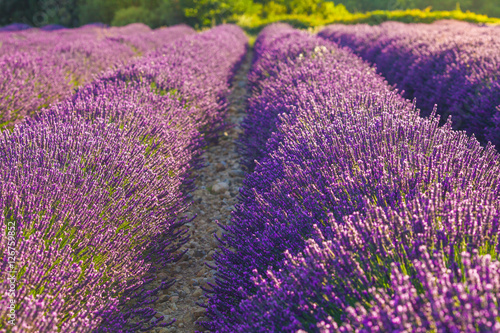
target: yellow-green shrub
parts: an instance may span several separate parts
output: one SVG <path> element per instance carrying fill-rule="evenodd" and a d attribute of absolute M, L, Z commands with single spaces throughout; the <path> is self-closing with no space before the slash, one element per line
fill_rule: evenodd
<path fill-rule="evenodd" d="M 383 10 L 379 10 L 363 13 L 350 13 L 342 4 L 336 5 L 330 2 L 321 4 L 318 14 L 310 15 L 284 14 L 277 10 L 269 10 L 265 16 L 253 15 L 247 15 L 233 16 L 231 21 L 239 25 L 249 33 L 253 34 L 257 33 L 264 27 L 269 24 L 276 22 L 286 22 L 297 28 L 311 28 L 318 27 L 334 23 L 352 24 L 365 23 L 373 25 L 388 21 L 396 21 L 408 23 L 430 23 L 437 20 L 450 19 L 482 24 L 500 24 L 500 18 L 491 18 L 485 15 L 473 13 L 468 11 L 464 12 L 458 8 L 452 11 L 433 11 L 429 8 L 423 10 L 417 9 L 397 10 L 391 11 Z M 263 11 L 265 10 L 266 6 L 264 6 Z"/>

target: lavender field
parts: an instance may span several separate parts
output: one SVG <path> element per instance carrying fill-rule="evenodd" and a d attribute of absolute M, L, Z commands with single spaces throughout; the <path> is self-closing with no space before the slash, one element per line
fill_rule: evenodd
<path fill-rule="evenodd" d="M 200 32 L 183 25 L 152 30 L 138 23 L 116 29 L 93 25 L 73 29 L 12 27 L 0 32 L 0 194 L 1 259 L 0 332 L 500 332 L 500 154 L 500 28 L 453 21 L 439 21 L 432 24 L 329 25 L 315 35 L 278 22 L 264 28 L 251 48 L 244 31 L 229 23 Z M 237 162 L 223 148 L 227 140 L 233 140 Z M 210 179 L 219 179 L 207 188 L 198 184 L 207 177 L 203 170 L 210 170 Z M 208 253 L 199 239 L 216 243 L 216 251 Z M 244 111 L 244 118 L 234 118 L 236 108 Z M 243 182 L 233 189 L 237 177 Z M 211 154 L 220 154 L 216 164 Z"/>
<path fill-rule="evenodd" d="M 384 23 L 375 27 L 360 25 L 353 27 L 338 25 L 329 26 L 320 32 L 320 36 L 352 49 L 355 53 L 376 66 L 378 71 L 385 77 L 390 84 L 396 84 L 399 89 L 404 91 L 404 96 L 410 99 L 416 98 L 423 115 L 429 115 L 436 104 L 438 113 L 445 119 L 450 116 L 454 128 L 467 131 L 469 135 L 473 134 L 482 144 L 491 141 L 494 145 L 500 146 L 500 120 L 498 109 L 500 102 L 500 29 L 487 26 L 479 26 L 459 21 L 439 21 L 432 24 L 403 24 L 395 22 Z"/>

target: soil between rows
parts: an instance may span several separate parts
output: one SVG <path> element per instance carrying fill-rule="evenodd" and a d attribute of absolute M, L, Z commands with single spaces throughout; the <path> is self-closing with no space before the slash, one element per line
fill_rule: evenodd
<path fill-rule="evenodd" d="M 236 150 L 236 142 L 242 130 L 239 126 L 245 116 L 247 96 L 246 88 L 247 80 L 247 74 L 251 65 L 252 52 L 248 52 L 244 60 L 233 79 L 231 86 L 231 92 L 228 98 L 229 107 L 226 121 L 228 128 L 220 136 L 218 143 L 209 146 L 203 155 L 205 167 L 196 171 L 195 177 L 196 190 L 191 193 L 193 202 L 185 215 L 191 217 L 197 215 L 195 219 L 185 225 L 189 230 L 189 240 L 179 251 L 189 250 L 178 262 L 168 264 L 157 272 L 157 280 L 151 284 L 156 287 L 166 277 L 175 278 L 176 282 L 172 287 L 160 292 L 158 300 L 149 306 L 165 316 L 165 321 L 169 321 L 175 318 L 176 322 L 167 328 L 155 328 L 152 332 L 164 333 L 169 332 L 185 332 L 206 331 L 199 323 L 208 319 L 204 316 L 205 309 L 195 303 L 206 303 L 207 299 L 201 286 L 208 288 L 207 283 L 214 283 L 214 271 L 204 264 L 215 266 L 213 255 L 219 244 L 213 234 L 221 236 L 222 230 L 217 226 L 216 221 L 224 225 L 230 223 L 231 212 L 237 202 L 237 198 L 244 176 L 243 166 L 239 164 L 241 157 Z"/>

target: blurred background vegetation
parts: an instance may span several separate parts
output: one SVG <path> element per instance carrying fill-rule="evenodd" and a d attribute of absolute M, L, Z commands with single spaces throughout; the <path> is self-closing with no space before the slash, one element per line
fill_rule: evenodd
<path fill-rule="evenodd" d="M 74 27 L 96 22 L 119 26 L 135 22 L 145 23 L 153 28 L 183 23 L 199 28 L 227 22 L 237 23 L 249 32 L 254 33 L 267 24 L 276 21 L 284 21 L 301 28 L 319 26 L 334 22 L 375 24 L 388 20 L 396 20 L 406 22 L 429 22 L 439 19 L 456 19 L 482 23 L 496 23 L 500 21 L 491 17 L 500 17 L 500 0 L 340 0 L 334 1 L 314 0 L 132 0 L 0 0 L 0 26 L 15 23 L 24 23 L 37 27 L 49 24 L 57 24 L 69 27 Z"/>

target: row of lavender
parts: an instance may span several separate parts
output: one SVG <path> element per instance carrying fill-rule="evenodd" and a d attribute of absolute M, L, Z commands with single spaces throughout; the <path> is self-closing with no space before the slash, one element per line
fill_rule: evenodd
<path fill-rule="evenodd" d="M 3 131 L 0 140 L 0 231 L 4 236 L 0 244 L 1 265 L 2 275 L 0 282 L 4 291 L 0 303 L 0 330 L 9 332 L 131 332 L 169 324 L 154 318 L 156 312 L 147 306 L 154 301 L 159 290 L 167 288 L 175 282 L 166 277 L 158 288 L 148 287 L 155 274 L 152 262 L 159 266 L 178 259 L 177 250 L 186 241 L 185 230 L 180 228 L 186 220 L 178 217 L 187 206 L 186 194 L 191 188 L 191 170 L 199 164 L 199 156 L 204 143 L 223 125 L 230 80 L 246 51 L 246 38 L 240 27 L 224 25 L 203 33 L 185 36 L 126 66 L 104 74 L 69 98 L 46 109 L 15 126 L 13 131 Z"/>
<path fill-rule="evenodd" d="M 221 249 L 215 258 L 217 265 L 217 283 L 207 292 L 209 321 L 205 325 L 216 332 L 426 332 L 430 331 L 445 332 L 500 331 L 498 306 L 500 299 L 500 263 L 496 260 L 499 246 L 500 201 L 500 157 L 491 145 L 483 149 L 476 139 L 452 130 L 450 124 L 439 127 L 439 117 L 421 118 L 413 105 L 398 94 L 371 67 L 349 52 L 321 38 L 297 31 L 286 25 L 273 25 L 264 29 L 255 44 L 255 57 L 249 78 L 252 88 L 242 145 L 247 165 L 255 170 L 246 177 L 239 204 L 233 213 L 231 225 L 226 227 Z"/>
<path fill-rule="evenodd" d="M 1 27 L 0 28 L 0 32 L 13 32 L 26 30 L 31 29 L 39 29 L 43 31 L 53 31 L 62 29 L 66 29 L 65 27 L 57 24 L 50 24 L 36 28 L 24 23 L 14 23 Z M 106 27 L 106 25 L 101 23 L 92 23 L 85 25 L 88 26 L 97 26 Z"/>
<path fill-rule="evenodd" d="M 11 126 L 31 114 L 53 103 L 71 96 L 75 88 L 92 81 L 97 74 L 112 67 L 123 65 L 138 55 L 153 51 L 162 44 L 187 34 L 194 33 L 193 29 L 186 26 L 181 26 L 152 30 L 144 25 L 135 24 L 124 27 L 105 29 L 91 26 L 75 29 L 67 29 L 50 32 L 34 29 L 18 32 L 0 32 L 0 88 L 0 127 Z"/>
<path fill-rule="evenodd" d="M 425 115 L 429 115 L 437 103 L 438 111 L 443 117 L 452 116 L 452 124 L 455 129 L 462 129 L 476 136 L 480 142 L 490 141 L 500 148 L 500 29 L 455 21 L 444 21 L 430 24 L 406 24 L 394 22 L 387 22 L 378 26 L 358 25 L 351 26 L 339 25 L 331 25 L 320 32 L 320 36 L 350 48 L 364 59 L 376 65 L 379 72 L 383 74 L 390 83 L 405 91 L 405 96 L 411 99 L 415 97 L 417 101 L 417 106 L 423 110 Z"/>

